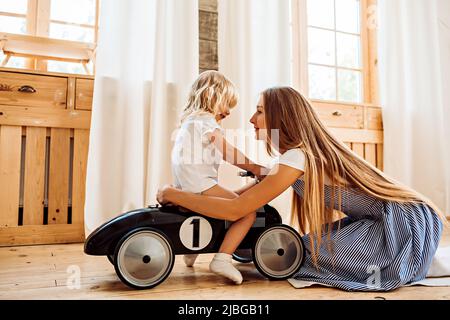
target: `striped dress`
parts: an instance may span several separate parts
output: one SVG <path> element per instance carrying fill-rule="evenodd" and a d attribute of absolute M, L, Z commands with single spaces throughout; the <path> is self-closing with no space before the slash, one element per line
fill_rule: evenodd
<path fill-rule="evenodd" d="M 388 291 L 425 278 L 433 257 L 438 246 L 442 231 L 442 223 L 436 213 L 428 205 L 411 203 L 405 204 L 381 200 L 363 193 L 356 188 L 341 190 L 342 200 L 341 209 L 348 216 L 340 221 L 340 229 L 335 222 L 331 232 L 331 239 L 334 249 L 333 255 L 327 249 L 327 235 L 323 236 L 318 258 L 318 270 L 314 265 L 309 251 L 310 243 L 308 235 L 303 237 L 306 251 L 305 263 L 294 278 L 300 280 L 315 282 L 349 291 Z M 304 186 L 304 180 L 298 180 L 292 187 L 299 196 L 303 196 Z M 325 186 L 325 203 L 330 206 L 331 186 Z"/>

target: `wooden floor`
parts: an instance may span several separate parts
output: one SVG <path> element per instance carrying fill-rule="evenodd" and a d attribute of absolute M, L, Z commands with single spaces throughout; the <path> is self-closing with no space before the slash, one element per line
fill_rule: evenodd
<path fill-rule="evenodd" d="M 300 299 L 346 299 L 443 299 L 450 300 L 450 287 L 405 287 L 391 292 L 353 293 L 317 286 L 301 289 L 296 289 L 290 285 L 288 281 L 269 281 L 262 277 L 252 264 L 236 264 L 244 277 L 243 285 L 237 286 L 224 279 L 209 272 L 208 265 L 212 255 L 201 255 L 194 268 L 185 267 L 180 256 L 176 257 L 175 265 L 171 274 L 162 284 L 150 290 L 137 290 L 131 289 L 122 284 L 116 275 L 113 267 L 105 257 L 88 256 L 84 254 L 82 244 L 10 247 L 0 248 L 0 299 L 162 299 L 169 300 L 202 299 L 207 300 L 238 299 L 272 300 L 283 299 L 287 300 Z M 447 231 L 441 244 L 450 245 L 450 235 Z M 78 270 L 80 287 L 73 289 L 67 285 L 75 284 Z"/>

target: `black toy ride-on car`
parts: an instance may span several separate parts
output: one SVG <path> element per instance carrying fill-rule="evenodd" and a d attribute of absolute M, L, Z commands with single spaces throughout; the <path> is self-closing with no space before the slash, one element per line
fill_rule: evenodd
<path fill-rule="evenodd" d="M 231 223 L 227 221 L 211 218 L 174 206 L 153 205 L 145 208 L 129 211 L 118 216 L 105 223 L 92 232 L 85 241 L 84 252 L 89 255 L 105 255 L 114 266 L 117 274 L 121 281 L 133 288 L 142 289 L 152 288 L 165 280 L 171 272 L 175 261 L 175 255 L 199 253 L 197 254 L 217 252 Z M 282 224 L 279 212 L 268 204 L 258 210 L 256 221 L 232 257 L 237 261 L 244 263 L 253 262 L 260 273 L 270 279 L 277 280 L 286 279 L 292 276 L 299 270 L 303 263 L 305 254 L 302 238 L 292 227 Z"/>

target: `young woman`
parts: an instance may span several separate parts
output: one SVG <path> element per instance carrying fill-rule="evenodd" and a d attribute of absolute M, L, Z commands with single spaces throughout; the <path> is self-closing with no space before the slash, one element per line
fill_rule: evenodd
<path fill-rule="evenodd" d="M 300 93 L 289 87 L 269 88 L 262 93 L 255 112 L 250 121 L 254 125 L 257 139 L 265 140 L 269 154 L 274 147 L 281 154 L 278 163 L 260 183 L 246 186 L 236 193 L 240 195 L 233 200 L 193 194 L 167 186 L 161 188 L 156 198 L 162 204 L 170 202 L 211 217 L 236 221 L 269 202 L 291 186 L 294 190 L 293 212 L 302 233 L 310 232 L 303 237 L 307 251 L 305 263 L 296 276 L 297 279 L 317 282 L 347 290 L 391 290 L 406 284 L 423 279 L 426 275 L 439 242 L 443 226 L 443 215 L 429 199 L 393 180 L 353 153 L 333 136 L 320 121 L 310 104 Z M 343 212 L 347 217 L 333 223 L 334 209 Z M 272 142 L 272 129 L 278 129 L 279 145 Z"/>

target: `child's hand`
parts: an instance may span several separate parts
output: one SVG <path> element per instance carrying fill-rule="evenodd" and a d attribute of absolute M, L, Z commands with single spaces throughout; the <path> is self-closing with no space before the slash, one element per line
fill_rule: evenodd
<path fill-rule="evenodd" d="M 259 181 L 261 181 L 267 176 L 270 171 L 270 169 L 260 165 L 254 164 L 252 169 L 251 172 L 257 177 Z"/>
<path fill-rule="evenodd" d="M 156 200 L 162 205 L 166 205 L 170 203 L 168 199 L 168 193 L 172 190 L 174 189 L 172 185 L 169 185 L 167 184 L 160 188 L 159 188 L 157 193 Z"/>

